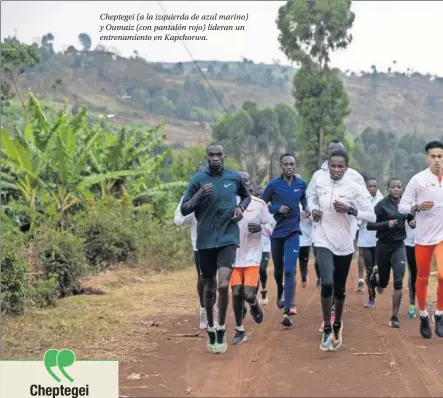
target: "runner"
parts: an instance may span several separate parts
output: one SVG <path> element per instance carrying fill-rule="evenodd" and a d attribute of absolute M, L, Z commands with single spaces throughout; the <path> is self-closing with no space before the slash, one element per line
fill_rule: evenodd
<path fill-rule="evenodd" d="M 241 344 L 247 340 L 247 335 L 244 329 L 243 322 L 243 310 L 245 301 L 249 303 L 251 315 L 257 324 L 263 321 L 264 314 L 257 298 L 257 286 L 259 282 L 259 272 L 263 246 L 261 237 L 262 235 L 269 236 L 272 231 L 267 227 L 271 216 L 265 202 L 258 198 L 251 195 L 251 201 L 244 215 L 243 219 L 239 222 L 240 236 L 240 245 L 237 251 L 236 262 L 231 276 L 230 283 L 232 289 L 233 307 L 236 324 L 236 333 L 232 340 L 232 344 Z M 251 186 L 248 172 L 241 171 L 240 174 L 246 187 L 251 191 Z"/>
<path fill-rule="evenodd" d="M 408 310 L 408 318 L 416 318 L 416 290 L 417 270 L 415 254 L 415 229 L 416 223 L 415 219 L 410 222 L 406 224 L 406 237 L 405 241 L 407 260 L 409 273 L 408 284 L 409 296 L 410 304 Z"/>
<path fill-rule="evenodd" d="M 289 315 L 295 315 L 296 311 L 293 307 L 293 300 L 295 297 L 295 289 L 296 283 L 295 279 L 296 265 L 299 254 L 300 218 L 299 203 L 306 207 L 306 196 L 305 198 L 306 185 L 305 181 L 295 177 L 296 158 L 291 154 L 283 154 L 280 159 L 282 175 L 269 182 L 262 195 L 262 198 L 265 203 L 271 203 L 269 207 L 270 213 L 273 214 L 276 221 L 276 225 L 271 236 L 271 249 L 274 266 L 274 275 L 277 285 L 277 304 L 278 308 L 284 308 L 283 318 L 281 322 L 283 326 L 288 327 L 292 326 L 292 321 Z M 283 286 L 283 273 L 285 278 Z"/>
<path fill-rule="evenodd" d="M 330 155 L 328 164 L 329 170 L 329 175 L 324 173 L 317 177 L 314 189 L 308 197 L 308 208 L 312 214 L 314 222 L 318 223 L 313 232 L 313 241 L 316 248 L 321 280 L 321 302 L 323 314 L 324 326 L 320 347 L 321 351 L 335 351 L 341 346 L 343 339 L 342 335 L 343 329 L 342 315 L 346 293 L 345 292 L 346 282 L 355 248 L 353 242 L 354 235 L 352 227 L 353 217 L 369 222 L 374 222 L 376 217 L 369 198 L 370 194 L 348 178 L 343 177 L 347 171 L 349 159 L 347 153 L 342 150 L 335 150 Z M 333 296 L 335 297 L 335 319 L 331 327 L 331 316 Z"/>
<path fill-rule="evenodd" d="M 400 180 L 393 178 L 388 183 L 388 195 L 375 206 L 375 212 L 377 219 L 375 223 L 368 223 L 367 227 L 368 231 L 377 231 L 376 260 L 377 268 L 370 277 L 377 286 L 377 291 L 381 294 L 388 285 L 392 268 L 393 280 L 392 315 L 390 319 L 389 325 L 394 328 L 400 328 L 400 323 L 398 313 L 402 298 L 402 292 L 403 280 L 406 268 L 406 251 L 404 241 L 406 237 L 405 223 L 412 221 L 414 215 L 410 214 L 406 215 L 400 213 L 398 209 L 403 188 Z"/>
<path fill-rule="evenodd" d="M 429 167 L 416 175 L 409 181 L 401 201 L 399 210 L 406 214 L 411 212 L 416 213 L 415 247 L 417 270 L 416 294 L 420 312 L 420 332 L 423 338 L 432 338 L 432 332 L 429 322 L 429 315 L 426 307 L 427 289 L 431 268 L 433 254 L 435 254 L 438 281 L 436 310 L 434 314 L 435 324 L 435 332 L 438 337 L 443 337 L 443 216 L 443 141 L 431 141 L 425 147 Z"/>
<path fill-rule="evenodd" d="M 208 166 L 205 170 L 193 176 L 187 187 L 181 207 L 181 213 L 185 216 L 194 212 L 197 220 L 197 238 L 196 247 L 199 251 L 200 265 L 204 288 L 204 302 L 206 310 L 208 327 L 207 331 L 208 337 L 207 348 L 210 353 L 224 353 L 227 349 L 225 320 L 229 301 L 229 282 L 236 257 L 237 246 L 239 245 L 239 229 L 238 222 L 243 217 L 243 213 L 251 201 L 250 194 L 238 172 L 230 170 L 224 168 L 225 153 L 222 145 L 216 144 L 209 144 L 206 151 Z M 215 302 L 217 282 L 217 271 L 218 273 L 218 315 L 219 321 L 217 327 L 213 315 L 213 307 Z M 237 196 L 241 198 L 237 205 Z"/>
<path fill-rule="evenodd" d="M 312 177 L 306 192 L 307 196 L 313 195 L 316 186 L 316 182 L 319 177 L 323 175 L 329 175 L 328 160 L 325 160 L 320 169 L 315 172 Z M 361 186 L 366 191 L 366 184 L 364 179 L 361 174 L 352 168 L 348 167 L 345 173 L 345 177 L 351 181 Z M 334 139 L 329 142 L 327 147 L 328 155 L 328 159 L 332 152 L 339 149 L 345 151 L 345 146 L 340 140 Z M 353 238 L 354 243 L 354 247 L 358 246 L 355 244 L 357 235 L 358 227 L 358 222 L 356 218 L 352 218 L 351 225 L 351 231 Z M 357 291 L 363 292 L 364 282 L 363 266 L 358 268 L 359 276 Z M 378 191 L 377 195 L 381 200 L 383 197 L 382 192 Z"/>
<path fill-rule="evenodd" d="M 375 288 L 371 276 L 376 265 L 376 247 L 377 241 L 376 232 L 367 230 L 367 222 L 361 222 L 360 225 L 358 237 L 358 246 L 361 251 L 361 255 L 366 271 L 366 281 L 368 289 L 369 298 L 368 302 L 363 306 L 366 308 L 373 308 L 375 305 L 375 299 L 376 295 Z M 368 178 L 366 181 L 366 187 L 370 194 L 371 205 L 374 207 L 380 200 L 377 195 L 378 185 L 376 178 Z"/>
<path fill-rule="evenodd" d="M 191 237 L 191 243 L 193 248 L 194 260 L 196 268 L 197 274 L 197 289 L 200 305 L 200 329 L 207 329 L 207 322 L 206 311 L 204 307 L 203 298 L 203 280 L 201 274 L 199 262 L 198 251 L 196 247 L 197 231 L 197 221 L 193 212 L 185 217 L 181 214 L 180 209 L 183 199 L 182 197 L 175 211 L 174 218 L 174 223 L 178 226 L 189 228 Z M 199 164 L 196 169 L 196 173 L 201 172 L 207 165 L 206 161 Z M 216 304 L 214 304 L 214 314 L 216 314 Z"/>

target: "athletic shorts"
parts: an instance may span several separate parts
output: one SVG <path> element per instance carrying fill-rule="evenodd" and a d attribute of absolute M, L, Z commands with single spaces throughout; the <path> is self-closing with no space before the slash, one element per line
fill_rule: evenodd
<path fill-rule="evenodd" d="M 224 267 L 232 269 L 236 261 L 237 245 L 231 244 L 223 247 L 207 249 L 199 249 L 199 255 L 201 275 L 206 278 L 211 278 L 216 276 L 218 268 Z"/>
<path fill-rule="evenodd" d="M 233 286 L 244 285 L 242 286 L 256 287 L 258 283 L 259 279 L 259 271 L 260 267 L 258 266 L 240 267 L 234 267 L 231 277 L 230 281 L 230 285 Z"/>

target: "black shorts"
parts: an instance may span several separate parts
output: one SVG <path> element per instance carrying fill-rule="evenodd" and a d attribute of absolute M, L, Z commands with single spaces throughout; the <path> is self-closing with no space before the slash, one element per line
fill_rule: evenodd
<path fill-rule="evenodd" d="M 204 277 L 209 278 L 213 277 L 217 275 L 217 271 L 220 267 L 224 267 L 232 269 L 235 264 L 236 259 L 237 245 L 231 244 L 223 247 L 207 249 L 199 249 L 199 255 L 201 275 Z"/>

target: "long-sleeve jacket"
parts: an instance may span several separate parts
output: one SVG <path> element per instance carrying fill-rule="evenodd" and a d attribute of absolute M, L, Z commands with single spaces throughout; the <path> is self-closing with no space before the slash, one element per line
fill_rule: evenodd
<path fill-rule="evenodd" d="M 399 211 L 404 214 L 410 213 L 412 206 L 419 205 L 425 201 L 434 201 L 434 206 L 431 210 L 418 212 L 416 216 L 415 243 L 422 245 L 435 245 L 443 241 L 443 180 L 439 180 L 438 177 L 431 172 L 430 168 L 428 168 L 412 177 L 405 189 L 399 207 Z"/>
<path fill-rule="evenodd" d="M 261 198 L 266 204 L 270 202 L 269 209 L 270 213 L 273 214 L 276 221 L 276 225 L 271 238 L 284 238 L 295 232 L 301 232 L 300 227 L 300 213 L 299 204 L 306 205 L 306 182 L 302 179 L 294 178 L 290 185 L 280 176 L 270 181 L 263 191 Z M 282 205 L 289 207 L 289 213 L 285 215 L 278 212 Z"/>
<path fill-rule="evenodd" d="M 182 216 L 180 209 L 183 200 L 183 196 L 175 210 L 174 217 L 174 223 L 178 226 L 189 227 L 191 236 L 191 240 L 192 246 L 194 251 L 197 251 L 196 245 L 197 235 L 197 221 L 194 213 L 191 213 L 186 216 Z"/>
<path fill-rule="evenodd" d="M 377 231 L 377 236 L 378 240 L 384 243 L 395 243 L 403 242 L 406 238 L 405 222 L 413 221 L 413 216 L 409 214 L 408 215 L 402 214 L 399 211 L 397 203 L 395 203 L 389 195 L 375 205 L 375 213 L 377 218 L 375 223 L 368 223 L 367 228 L 368 230 Z M 399 220 L 396 226 L 392 228 L 389 227 L 389 220 Z"/>
<path fill-rule="evenodd" d="M 251 196 L 242 179 L 240 174 L 235 171 L 227 169 L 223 169 L 220 175 L 212 176 L 208 167 L 206 169 L 194 175 L 189 183 L 184 195 L 180 211 L 185 216 L 193 212 L 197 220 L 197 239 L 196 246 L 197 250 L 222 247 L 231 244 L 239 245 L 239 229 L 238 222 L 233 220 L 234 210 L 237 205 L 237 194 L 240 198 L 240 205 L 243 209 L 247 208 L 251 200 Z M 202 197 L 195 196 L 201 187 L 210 183 L 214 186 L 212 194 Z"/>
<path fill-rule="evenodd" d="M 375 222 L 376 218 L 372 204 L 370 200 L 370 193 L 365 189 L 348 179 L 343 178 L 339 181 L 335 181 L 330 178 L 329 174 L 324 173 L 317 178 L 315 188 L 307 197 L 308 207 L 309 211 L 319 210 L 323 213 L 321 219 L 313 229 L 313 244 L 317 247 L 323 247 L 329 249 L 336 255 L 342 256 L 350 254 L 354 252 L 354 236 L 353 224 L 355 218 L 369 222 Z M 357 217 L 350 215 L 337 212 L 333 205 L 335 200 L 342 202 L 348 206 L 352 206 L 358 210 Z"/>

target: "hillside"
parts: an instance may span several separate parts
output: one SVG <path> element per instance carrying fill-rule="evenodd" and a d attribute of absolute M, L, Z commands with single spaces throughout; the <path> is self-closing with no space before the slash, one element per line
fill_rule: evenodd
<path fill-rule="evenodd" d="M 92 110 L 112 116 L 116 122 L 136 121 L 151 124 L 164 120 L 167 140 L 178 147 L 189 146 L 206 141 L 210 136 L 211 124 L 224 110 L 220 102 L 229 110 L 240 107 L 247 100 L 255 101 L 259 107 L 272 106 L 279 102 L 294 104 L 291 92 L 291 84 L 295 69 L 279 65 L 255 64 L 247 59 L 242 62 L 226 62 L 210 61 L 198 62 L 201 69 L 208 79 L 215 92 L 210 89 L 193 63 L 164 64 L 147 62 L 136 55 L 127 60 L 112 53 L 99 51 L 79 52 L 71 50 L 64 53 L 53 54 L 42 59 L 39 65 L 27 71 L 20 80 L 23 90 L 32 90 L 37 96 L 50 98 L 61 104 L 67 96 L 72 107 L 88 105 Z M 443 129 L 443 78 L 426 76 L 415 73 L 410 76 L 394 72 L 389 73 L 378 73 L 374 67 L 372 72 L 346 73 L 341 74 L 350 97 L 352 112 L 346 123 L 349 133 L 359 134 L 368 126 L 400 134 L 416 132 L 427 137 L 440 136 Z M 54 86 L 56 79 L 61 79 L 62 83 Z"/>

